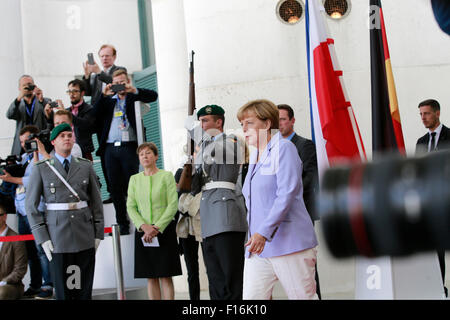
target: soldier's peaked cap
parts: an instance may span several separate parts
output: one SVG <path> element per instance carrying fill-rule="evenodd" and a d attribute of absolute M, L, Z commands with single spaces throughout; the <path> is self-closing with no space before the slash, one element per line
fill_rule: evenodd
<path fill-rule="evenodd" d="M 223 108 L 217 105 L 207 105 L 200 109 L 197 113 L 197 118 L 199 119 L 200 116 L 211 115 L 224 115 L 225 111 Z"/>
<path fill-rule="evenodd" d="M 57 137 L 61 132 L 68 131 L 72 131 L 72 127 L 70 125 L 66 123 L 62 123 L 54 128 L 51 132 L 50 139 L 50 141 L 52 141 L 57 138 Z"/>

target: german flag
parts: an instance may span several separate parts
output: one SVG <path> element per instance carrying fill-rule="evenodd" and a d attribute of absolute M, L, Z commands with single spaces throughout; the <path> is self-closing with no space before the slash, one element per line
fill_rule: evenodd
<path fill-rule="evenodd" d="M 373 157 L 380 153 L 391 152 L 398 152 L 405 156 L 405 148 L 398 104 L 387 39 L 381 3 L 381 0 L 370 0 L 370 17 L 369 15 L 370 35 L 371 69 L 372 121 L 372 143 Z"/>

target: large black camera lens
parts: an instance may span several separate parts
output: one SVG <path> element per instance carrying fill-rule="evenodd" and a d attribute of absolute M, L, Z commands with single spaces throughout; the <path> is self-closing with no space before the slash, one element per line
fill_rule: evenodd
<path fill-rule="evenodd" d="M 450 151 L 438 151 L 421 158 L 401 158 L 392 156 L 370 163 L 328 169 L 323 176 L 320 193 L 317 199 L 317 204 L 326 243 L 332 254 L 339 258 L 359 255 L 374 257 L 387 255 L 394 256 L 401 256 L 421 251 L 442 250 L 450 249 Z"/>

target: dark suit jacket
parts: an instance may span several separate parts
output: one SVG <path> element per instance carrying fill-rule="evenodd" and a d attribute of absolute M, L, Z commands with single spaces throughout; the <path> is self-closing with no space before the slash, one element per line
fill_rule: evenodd
<path fill-rule="evenodd" d="M 20 155 L 22 148 L 20 144 L 19 134 L 21 129 L 26 125 L 26 116 L 27 116 L 25 103 L 23 98 L 19 103 L 15 98 L 14 100 L 10 105 L 6 113 L 7 118 L 12 120 L 16 120 L 16 128 L 11 154 Z M 48 127 L 47 119 L 44 112 L 44 108 L 46 104 L 51 100 L 45 97 L 42 103 L 40 103 L 36 96 L 35 110 L 34 108 L 33 115 L 32 124 L 36 126 L 41 130 L 47 129 Z"/>
<path fill-rule="evenodd" d="M 98 135 L 99 147 L 96 153 L 99 156 L 103 156 L 113 117 L 116 100 L 102 94 L 98 102 L 94 107 L 94 115 L 96 119 L 96 126 L 101 127 L 101 132 L 97 133 Z M 134 103 L 138 101 L 149 103 L 157 100 L 158 95 L 156 91 L 140 88 L 138 88 L 138 94 L 134 94 L 128 93 L 126 97 L 126 115 L 129 122 L 133 129 L 136 131 L 136 121 Z"/>
<path fill-rule="evenodd" d="M 23 279 L 27 271 L 27 254 L 24 242 L 17 241 L 15 242 L 4 242 L 1 249 L 0 254 L 0 281 L 4 281 L 11 285 L 15 285 L 23 287 L 22 279 Z M 9 228 L 5 236 L 14 236 L 18 234 Z"/>
<path fill-rule="evenodd" d="M 443 125 L 442 128 L 436 147 L 437 150 L 450 149 L 450 129 Z M 423 154 L 428 152 L 428 145 L 430 137 L 429 133 L 426 133 L 425 135 L 418 139 L 417 143 L 416 144 L 416 152 L 415 150 L 416 155 L 418 155 Z"/>
<path fill-rule="evenodd" d="M 306 208 L 312 220 L 320 220 L 315 210 L 314 202 L 315 200 L 315 195 L 318 190 L 318 174 L 317 161 L 316 150 L 315 145 L 312 140 L 307 139 L 296 134 L 295 133 L 291 140 L 296 147 L 303 164 L 302 180 L 303 184 L 303 196 Z"/>
<path fill-rule="evenodd" d="M 87 96 L 91 96 L 91 105 L 94 106 L 98 101 L 102 94 L 102 84 L 104 83 L 108 84 L 112 82 L 112 74 L 118 69 L 127 69 L 124 67 L 113 65 L 108 73 L 102 72 L 86 79 L 83 76 L 83 80 L 85 83 L 86 90 L 85 95 Z"/>

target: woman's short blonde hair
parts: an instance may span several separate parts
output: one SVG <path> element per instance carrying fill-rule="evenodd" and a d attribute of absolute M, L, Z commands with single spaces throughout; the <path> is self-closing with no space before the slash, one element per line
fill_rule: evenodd
<path fill-rule="evenodd" d="M 151 150 L 154 154 L 156 156 L 158 156 L 158 149 L 155 143 L 151 142 L 145 142 L 138 146 L 137 150 L 137 154 L 139 154 L 143 149 L 147 148 Z"/>
<path fill-rule="evenodd" d="M 264 99 L 257 99 L 259 100 L 254 100 L 247 103 L 240 108 L 237 114 L 238 121 L 242 121 L 249 113 L 253 113 L 259 120 L 264 121 L 269 120 L 271 121 L 271 125 L 270 129 L 279 129 L 279 112 L 277 106 L 272 102 L 268 100 Z"/>

